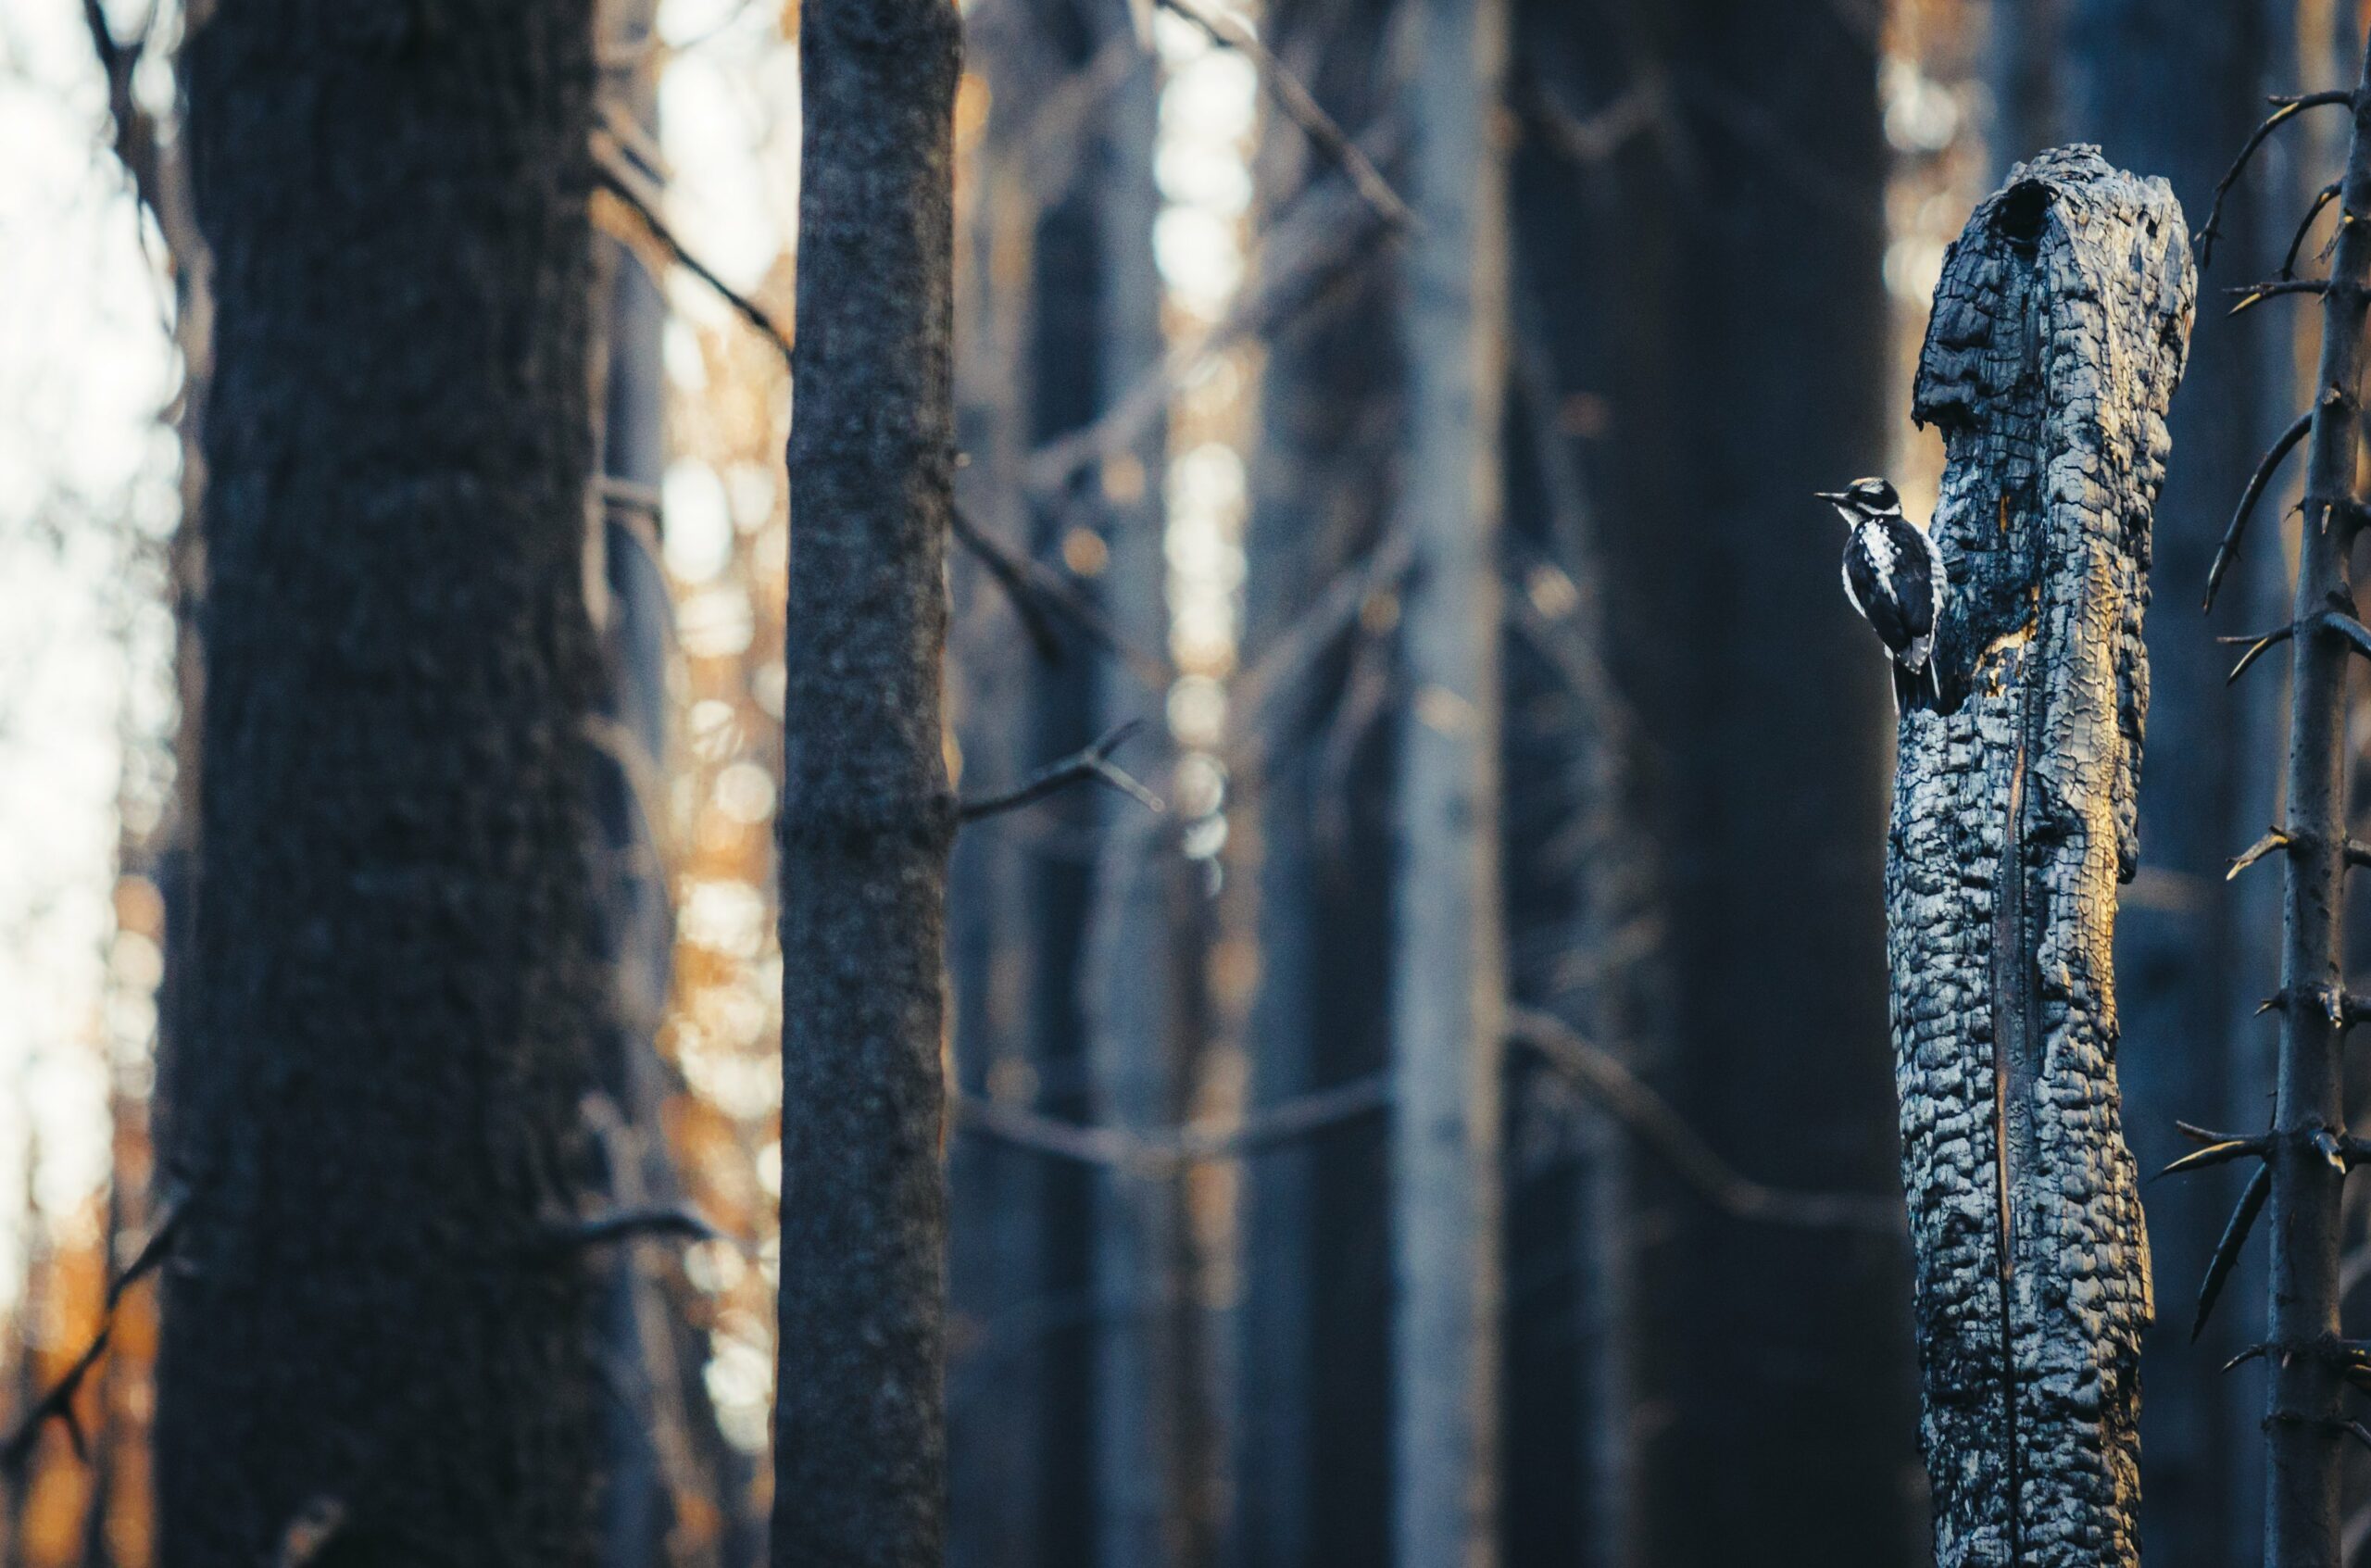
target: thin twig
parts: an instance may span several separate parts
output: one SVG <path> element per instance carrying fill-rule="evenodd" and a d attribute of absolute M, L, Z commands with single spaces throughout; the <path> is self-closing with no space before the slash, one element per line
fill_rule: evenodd
<path fill-rule="evenodd" d="M 646 1207 L 627 1209 L 571 1223 L 556 1228 L 550 1239 L 560 1249 L 578 1250 L 643 1236 L 667 1236 L 694 1241 L 716 1240 L 719 1234 L 708 1222 L 687 1209 L 677 1207 Z"/>
<path fill-rule="evenodd" d="M 1059 660 L 1061 645 L 1046 614 L 1049 609 L 1058 613 L 1094 644 L 1125 663 L 1136 677 L 1156 689 L 1164 688 L 1177 677 L 1174 665 L 1165 658 L 1140 647 L 1125 638 L 1094 603 L 1056 572 L 987 534 L 960 505 L 952 511 L 951 525 L 956 539 L 975 557 L 1007 596 L 1039 657 L 1048 662 Z"/>
<path fill-rule="evenodd" d="M 73 1403 L 82 1385 L 98 1362 L 111 1340 L 116 1311 L 127 1290 L 158 1267 L 165 1259 L 191 1206 L 187 1197 L 167 1200 L 164 1216 L 132 1261 L 106 1292 L 100 1324 L 90 1342 L 60 1378 L 31 1407 L 0 1448 L 0 1473 L 20 1478 L 48 1422 L 55 1419 L 65 1425 L 78 1457 L 88 1459 L 87 1442 Z"/>
<path fill-rule="evenodd" d="M 2276 98 L 2277 110 L 2255 128 L 2231 166 L 2215 186 L 2208 220 L 2197 235 L 2196 245 L 2201 269 L 2210 265 L 2214 242 L 2219 234 L 2224 201 L 2260 146 L 2275 130 L 2306 108 L 2352 103 L 2352 94 L 2342 90 L 2332 90 L 2292 98 Z"/>
<path fill-rule="evenodd" d="M 1535 1009 L 1514 1008 L 1509 1013 L 1509 1038 L 1532 1049 L 1546 1064 L 1583 1091 L 1650 1149 L 1712 1206 L 1737 1218 L 1813 1228 L 1845 1228 L 1893 1235 L 1904 1228 L 1904 1211 L 1899 1199 L 1872 1194 L 1797 1191 L 1773 1187 L 1746 1176 L 1715 1152 L 1670 1104 L 1613 1055 L 1584 1038 L 1559 1017 Z"/>
<path fill-rule="evenodd" d="M 1011 791 L 959 805 L 958 821 L 968 822 L 1025 808 L 1073 784 L 1096 781 L 1128 796 L 1157 814 L 1166 811 L 1165 804 L 1136 779 L 1110 761 L 1110 755 L 1143 725 L 1142 720 L 1129 720 L 1116 726 L 1089 746 L 1046 767 Z"/>
<path fill-rule="evenodd" d="M 636 217 L 654 239 L 675 261 L 700 281 L 760 333 L 772 342 L 787 361 L 793 356 L 792 336 L 758 305 L 727 283 L 687 247 L 658 213 L 658 192 L 645 188 L 648 181 L 607 133 L 596 132 L 592 142 L 599 184 L 619 198 Z"/>
<path fill-rule="evenodd" d="M 2211 612 L 2223 578 L 2237 557 L 2246 527 L 2254 508 L 2284 459 L 2300 444 L 2310 430 L 2314 414 L 2309 409 L 2282 433 L 2269 448 L 2252 475 L 2210 567 L 2203 608 Z"/>
<path fill-rule="evenodd" d="M 1390 1100 L 1389 1074 L 1378 1073 L 1244 1114 L 1230 1122 L 1157 1130 L 1084 1125 L 976 1096 L 961 1096 L 950 1103 L 958 1125 L 964 1130 L 1077 1163 L 1159 1173 L 1192 1164 L 1238 1160 L 1386 1110 Z"/>
<path fill-rule="evenodd" d="M 1367 157 L 1292 72 L 1248 28 L 1231 16 L 1204 10 L 1195 0 L 1159 0 L 1164 7 L 1194 25 L 1218 44 L 1240 54 L 1254 65 L 1280 109 L 1297 125 L 1311 143 L 1346 172 L 1363 201 L 1392 229 L 1412 228 L 1418 223 L 1414 214 Z"/>
<path fill-rule="evenodd" d="M 2238 300 L 2226 314 L 2233 318 L 2266 298 L 2309 295 L 2319 296 L 2327 293 L 2330 285 L 2329 280 L 2284 278 L 2226 290 L 2227 295 L 2239 295 Z"/>
<path fill-rule="evenodd" d="M 2294 276 L 2295 265 L 2302 244 L 2313 224 L 2325 206 L 2340 194 L 2341 182 L 2332 182 L 2322 188 L 2316 194 L 2295 232 L 2278 272 L 2278 276 L 2285 279 Z"/>

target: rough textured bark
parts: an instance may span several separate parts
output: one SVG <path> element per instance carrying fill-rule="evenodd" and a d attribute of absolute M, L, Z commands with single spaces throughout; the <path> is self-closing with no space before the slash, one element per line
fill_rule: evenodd
<path fill-rule="evenodd" d="M 1394 1562 L 1483 1568 L 1498 1560 L 1501 1267 L 1500 1113 L 1506 975 L 1499 868 L 1501 411 L 1506 372 L 1508 253 L 1505 152 L 1489 129 L 1499 109 L 1511 20 L 1506 0 L 1416 0 L 1408 15 L 1415 64 L 1406 91 L 1416 129 L 1408 178 L 1418 225 L 1406 242 L 1407 303 L 1403 324 L 1409 458 L 1394 520 L 1412 552 L 1399 649 L 1411 711 L 1399 732 L 1390 996 L 1394 1086 Z"/>
<path fill-rule="evenodd" d="M 1926 1395 L 1925 1433 L 1938 1563 L 2137 1563 L 2139 1343 L 2151 1311 L 2147 1242 L 2114 1082 L 2118 1025 L 2111 954 L 2117 885 L 2135 870 L 2137 780 L 2149 678 L 2140 634 L 2152 509 L 2169 446 L 2164 416 L 2183 367 L 2196 283 L 2182 214 L 2163 181 L 2136 181 L 2081 146 L 2038 157 L 1977 210 L 1948 256 L 1920 367 L 1914 412 L 1943 433 L 1948 463 L 1934 526 L 1952 575 L 1940 711 L 1914 707 L 1901 721 L 1888 884 L 1897 1060 Z"/>
<path fill-rule="evenodd" d="M 943 764 L 939 671 L 947 618 L 943 569 L 954 464 L 951 394 L 952 112 L 961 52 L 957 11 L 942 0 L 853 0 L 807 11 L 800 31 L 803 141 L 795 412 L 788 459 L 795 536 L 787 612 L 784 785 L 780 822 L 784 1041 L 783 1218 L 772 1558 L 778 1567 L 936 1568 L 944 1554 L 945 1203 L 940 1156 L 943 894 L 955 811 Z"/>
<path fill-rule="evenodd" d="M 1101 1568 L 1155 1568 L 1198 1560 L 1209 1545 L 1197 1505 L 1200 1466 L 1192 1462 L 1194 1376 L 1186 1290 L 1184 1172 L 1121 1165 L 1099 1172 L 1094 1211 L 1097 1555 Z M 1178 855 L 1173 819 L 1156 816 L 1123 794 L 1099 792 L 1101 838 L 1082 997 L 1097 1123 L 1156 1133 L 1186 1121 L 1186 1053 L 1195 954 L 1186 941 L 1199 871 Z M 1127 36 L 1128 19 L 1117 8 L 1106 12 L 1105 46 L 1128 50 L 1129 68 L 1106 96 L 1092 177 L 1098 220 L 1099 402 L 1107 407 L 1162 360 L 1162 284 L 1151 246 L 1160 197 L 1152 177 L 1160 92 L 1157 63 Z M 1160 651 L 1170 643 L 1162 487 L 1167 426 L 1156 419 L 1098 476 L 1110 559 L 1099 580 L 1106 615 L 1131 646 Z M 1098 668 L 1098 730 L 1135 721 L 1164 734 L 1166 690 L 1113 659 Z"/>
<path fill-rule="evenodd" d="M 2270 1022 L 2252 1016 L 2277 961 L 2277 881 L 2267 872 L 2225 889 L 2229 855 L 2277 817 L 2272 771 L 2233 763 L 2277 748 L 2281 695 L 2277 679 L 2226 681 L 2234 654 L 2205 635 L 2193 606 L 2234 504 L 2266 447 L 2301 403 L 2269 355 L 2296 314 L 2198 332 L 2168 422 L 2176 451 L 2151 524 L 2151 577 L 2165 587 L 2165 608 L 2146 624 L 2150 673 L 2149 748 L 2139 797 L 2139 871 L 2121 901 L 2114 950 L 2127 1049 L 2117 1061 L 2127 1135 L 2139 1169 L 2157 1170 L 2190 1150 L 2176 1119 L 2235 1127 L 2260 1123 L 2271 1087 Z M 2139 0 L 2070 0 L 2055 91 L 2070 137 L 2097 143 L 2118 166 L 2161 173 L 2197 212 L 2263 111 L 2269 5 L 2166 9 Z M 2164 1311 L 2142 1342 L 2148 1374 L 2140 1432 L 2142 1549 L 2153 1568 L 2210 1568 L 2259 1556 L 2260 1500 L 2253 1494 L 2262 1399 L 2252 1374 L 2224 1374 L 2222 1365 L 2261 1334 L 2262 1282 L 2234 1278 L 2195 1347 L 2188 1310 Z M 2156 1277 L 2177 1302 L 2202 1279 L 2236 1189 L 2228 1175 L 2157 1183 L 2146 1196 Z M 2216 269 L 2233 281 L 2273 276 L 2305 196 L 2280 197 L 2261 170 L 2227 210 Z M 2218 601 L 2216 631 L 2277 623 L 2288 584 L 2268 547 L 2243 558 Z M 2278 515 L 2288 495 L 2266 495 L 2260 522 Z"/>
<path fill-rule="evenodd" d="M 1389 1345 L 1380 1302 L 1388 1291 L 1386 1130 L 1367 1123 L 1262 1151 L 1242 1167 L 1241 1304 L 1236 1314 L 1229 1439 L 1235 1485 L 1226 1558 L 1242 1568 L 1297 1568 L 1324 1561 L 1388 1561 Z M 1361 636 L 1351 652 L 1323 659 L 1298 690 L 1239 719 L 1261 757 L 1230 842 L 1250 890 L 1259 972 L 1242 1030 L 1250 1114 L 1383 1069 L 1386 1001 L 1374 977 L 1387 971 L 1391 714 L 1356 712 L 1381 674 L 1381 637 Z M 1340 573 L 1356 569 L 1381 540 L 1400 463 L 1399 354 L 1390 324 L 1397 249 L 1380 245 L 1269 335 L 1261 375 L 1246 532 L 1244 664 L 1256 669 L 1279 657 Z M 1365 137 L 1386 93 L 1386 0 L 1274 0 L 1262 18 L 1268 42 L 1338 124 Z M 1309 182 L 1334 182 L 1298 128 L 1273 115 L 1264 131 L 1257 171 L 1263 223 L 1272 235 Z"/>
<path fill-rule="evenodd" d="M 587 1176 L 578 1109 L 605 995 L 593 953 L 585 737 L 596 671 L 581 580 L 591 423 L 587 400 L 589 7 L 558 0 L 329 9 L 268 0 L 224 0 L 196 23 L 187 45 L 189 125 L 198 209 L 215 265 L 217 367 L 205 419 L 207 677 L 197 878 L 204 884 L 175 1087 L 173 1154 L 194 1192 L 168 1275 L 157 1432 L 161 1562 L 181 1566 L 286 1561 L 311 1541 L 341 1563 L 585 1563 L 594 1560 L 598 1382 L 592 1357 L 593 1275 L 554 1228 L 571 1217 Z"/>

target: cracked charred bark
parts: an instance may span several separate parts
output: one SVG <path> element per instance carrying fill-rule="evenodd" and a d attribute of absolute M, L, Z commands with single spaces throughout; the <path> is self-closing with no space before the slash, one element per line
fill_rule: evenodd
<path fill-rule="evenodd" d="M 1949 459 L 1935 523 L 1954 583 L 1942 648 L 1947 702 L 1903 715 L 1887 879 L 1896 1050 L 1925 1391 L 1925 1436 L 1938 1564 L 2136 1563 L 2138 1350 L 2151 1308 L 2146 1240 L 2114 1077 L 2117 1029 L 2111 950 L 2117 885 L 2134 868 L 2136 787 L 2148 678 L 2140 634 L 2151 510 L 2169 446 L 2164 415 L 2183 367 L 2195 287 L 2183 218 L 2167 187 L 2115 171 L 2090 147 L 2042 154 L 1977 210 L 1947 257 L 1917 380 L 1915 416 L 1941 430 Z"/>
<path fill-rule="evenodd" d="M 157 1434 L 160 1561 L 176 1568 L 270 1562 L 320 1535 L 341 1563 L 583 1564 L 595 1561 L 598 1418 L 592 1273 L 544 1245 L 550 1216 L 588 1173 L 578 1111 L 606 992 L 594 953 L 587 742 L 598 673 L 581 583 L 591 428 L 588 379 L 591 8 L 561 0 L 324 8 L 274 0 L 224 0 L 194 24 L 186 53 L 192 168 L 217 289 L 216 372 L 204 420 L 207 674 L 195 947 L 173 1086 L 173 1158 L 198 1187 L 167 1283 Z"/>
<path fill-rule="evenodd" d="M 795 414 L 788 455 L 795 539 L 787 604 L 784 781 L 780 830 L 784 1024 L 782 1227 L 772 1562 L 870 1568 L 937 1568 L 945 1553 L 945 1198 L 940 1166 L 943 903 L 947 858 L 957 817 L 942 753 L 940 666 L 947 620 L 944 560 L 955 468 L 951 399 L 952 114 L 960 57 L 960 16 L 945 0 L 851 0 L 807 10 L 800 32 L 803 138 Z"/>

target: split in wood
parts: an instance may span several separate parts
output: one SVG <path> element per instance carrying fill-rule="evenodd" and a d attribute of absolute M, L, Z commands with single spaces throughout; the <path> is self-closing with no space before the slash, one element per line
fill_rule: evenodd
<path fill-rule="evenodd" d="M 1089 746 L 1048 766 L 1010 792 L 959 805 L 958 821 L 968 822 L 1025 808 L 1074 784 L 1096 782 L 1126 795 L 1158 815 L 1166 811 L 1165 804 L 1143 784 L 1110 760 L 1111 754 L 1144 724 L 1142 720 L 1129 720 L 1116 726 Z"/>
<path fill-rule="evenodd" d="M 2207 221 L 2197 235 L 2196 245 L 2201 269 L 2210 264 L 2214 242 L 2218 235 L 2225 199 L 2264 142 L 2275 131 L 2306 108 L 2352 104 L 2352 92 L 2335 90 L 2291 97 L 2277 97 L 2271 100 L 2277 106 L 2274 113 L 2258 125 L 2243 145 L 2234 163 L 2215 186 Z"/>
<path fill-rule="evenodd" d="M 2276 439 L 2250 478 L 2210 568 L 2203 607 L 2211 611 L 2223 579 L 2238 555 L 2246 527 L 2253 509 L 2282 462 L 2310 431 L 2314 415 L 2311 410 L 2302 415 Z"/>
<path fill-rule="evenodd" d="M 2190 1338 L 2193 1343 L 2200 1337 L 2241 1249 L 2270 1193 L 2272 1166 L 2269 1162 L 2260 1165 L 2249 1181 L 2214 1250 L 2201 1286 Z"/>

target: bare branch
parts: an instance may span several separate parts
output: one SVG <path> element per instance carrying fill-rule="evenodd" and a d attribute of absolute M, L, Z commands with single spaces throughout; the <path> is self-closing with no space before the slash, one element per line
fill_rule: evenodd
<path fill-rule="evenodd" d="M 1059 660 L 1061 646 L 1046 612 L 1054 610 L 1097 646 L 1126 664 L 1138 678 L 1155 689 L 1164 688 L 1176 678 L 1175 667 L 1168 659 L 1138 646 L 1123 636 L 1094 602 L 1059 574 L 1027 556 L 1009 547 L 982 530 L 960 505 L 952 511 L 951 527 L 956 539 L 971 551 L 1007 596 L 1039 657 L 1048 662 Z"/>
<path fill-rule="evenodd" d="M 1556 1016 L 1534 1009 L 1513 1008 L 1509 1012 L 1510 1040 L 1531 1048 L 1546 1064 L 1582 1090 L 1655 1153 L 1708 1202 L 1734 1217 L 1802 1227 L 1856 1229 L 1892 1236 L 1903 1226 L 1903 1211 L 1898 1199 L 1873 1194 L 1798 1191 L 1771 1187 L 1738 1172 L 1710 1147 L 1666 1100 L 1611 1053 L 1591 1043 Z"/>
<path fill-rule="evenodd" d="M 2295 842 L 2286 831 L 2276 827 L 2267 830 L 2266 834 L 2234 859 L 2227 874 L 2226 881 L 2234 880 L 2245 870 L 2274 851 L 2287 849 Z"/>
<path fill-rule="evenodd" d="M 1229 1123 L 1148 1130 L 1085 1125 L 975 1096 L 960 1096 L 950 1107 L 960 1128 L 1072 1162 L 1158 1173 L 1191 1164 L 1237 1160 L 1380 1112 L 1389 1106 L 1389 1075 L 1377 1073 L 1251 1112 Z"/>
<path fill-rule="evenodd" d="M 2315 195 L 2294 233 L 2277 275 L 2285 279 L 2294 276 L 2295 266 L 2301 247 L 2313 224 L 2325 206 L 2340 194 L 2341 184 L 2338 182 L 2332 182 L 2322 188 Z"/>
<path fill-rule="evenodd" d="M 2217 1245 L 2202 1283 L 2190 1338 L 2193 1343 L 2200 1337 L 2238 1256 L 2265 1202 L 2271 1188 L 2271 1167 L 2268 1162 L 2259 1167 L 2247 1185 Z"/>
<path fill-rule="evenodd" d="M 968 822 L 1025 808 L 1076 783 L 1099 782 L 1128 796 L 1157 814 L 1166 811 L 1164 803 L 1130 774 L 1110 760 L 1111 754 L 1144 724 L 1142 720 L 1130 720 L 1111 729 L 1091 745 L 1051 764 L 1010 792 L 959 805 L 958 821 Z"/>
<path fill-rule="evenodd" d="M 1344 170 L 1363 201 L 1392 229 L 1411 228 L 1418 221 L 1405 201 L 1395 192 L 1374 165 L 1291 71 L 1262 44 L 1252 31 L 1229 15 L 1204 10 L 1197 0 L 1160 0 L 1160 5 L 1199 29 L 1215 44 L 1241 54 L 1254 65 L 1278 107 L 1317 149 Z"/>
<path fill-rule="evenodd" d="M 2301 416 L 2277 438 L 2259 463 L 2243 490 L 2239 505 L 2211 564 L 2204 600 L 2204 609 L 2211 611 L 2223 579 L 2236 558 L 2251 514 L 2282 462 L 2310 431 L 2314 415 L 2311 410 Z"/>
<path fill-rule="evenodd" d="M 2300 279 L 2287 278 L 2225 290 L 2227 294 L 2239 296 L 2226 316 L 2233 318 L 2266 298 L 2309 295 L 2318 296 L 2326 295 L 2331 286 L 2327 279 Z"/>
<path fill-rule="evenodd" d="M 654 241 L 760 333 L 772 342 L 788 362 L 793 347 L 791 335 L 760 307 L 726 282 L 687 248 L 659 214 L 659 194 L 608 132 L 596 130 L 592 142 L 599 184 L 617 197 L 634 216 Z"/>
<path fill-rule="evenodd" d="M 2228 1137 L 2212 1143 L 2169 1163 L 2157 1174 L 2161 1177 L 2187 1173 L 2226 1163 L 2246 1157 L 2264 1158 L 2270 1150 L 2270 1140 L 2264 1135 L 2246 1137 Z"/>
<path fill-rule="evenodd" d="M 556 1248 L 565 1250 L 578 1250 L 645 1236 L 668 1236 L 695 1242 L 716 1239 L 719 1234 L 707 1221 L 686 1209 L 675 1207 L 632 1208 L 557 1226 L 549 1238 Z"/>
<path fill-rule="evenodd" d="M 81 1386 L 105 1353 L 112 1336 L 115 1311 L 126 1291 L 158 1267 L 169 1253 L 192 1203 L 187 1197 L 167 1198 L 164 1216 L 119 1277 L 107 1289 L 100 1325 L 90 1342 L 53 1386 L 36 1400 L 6 1439 L 0 1442 L 0 1473 L 21 1477 L 47 1423 L 55 1419 L 65 1426 L 78 1457 L 88 1460 L 87 1441 L 73 1404 Z"/>
<path fill-rule="evenodd" d="M 2198 258 L 2202 270 L 2210 264 L 2213 244 L 2219 234 L 2224 201 L 2258 149 L 2275 130 L 2306 108 L 2352 104 L 2352 94 L 2340 89 L 2294 97 L 2271 100 L 2279 107 L 2252 132 L 2231 167 L 2215 186 L 2208 220 L 2196 237 Z"/>

